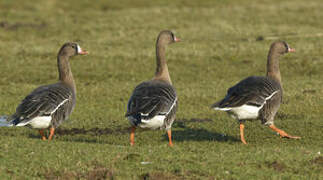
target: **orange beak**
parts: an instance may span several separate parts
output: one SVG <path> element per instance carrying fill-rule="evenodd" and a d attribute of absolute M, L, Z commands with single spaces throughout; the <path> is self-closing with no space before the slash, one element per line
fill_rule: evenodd
<path fill-rule="evenodd" d="M 295 52 L 297 51 L 293 48 L 289 48 L 288 51 L 289 52 Z"/>
<path fill-rule="evenodd" d="M 87 51 L 83 50 L 82 50 L 77 54 L 83 55 L 87 55 L 89 53 Z"/>
<path fill-rule="evenodd" d="M 174 37 L 174 41 L 177 42 L 181 42 L 181 39 L 180 39 L 176 37 Z"/>

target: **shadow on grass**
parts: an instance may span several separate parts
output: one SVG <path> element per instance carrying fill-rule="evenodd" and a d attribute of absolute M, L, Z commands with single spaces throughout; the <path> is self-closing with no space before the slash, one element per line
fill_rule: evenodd
<path fill-rule="evenodd" d="M 90 134 L 97 135 L 104 135 L 118 133 L 124 134 L 129 132 L 129 128 L 118 128 L 114 129 L 106 128 L 99 128 L 95 127 L 97 128 L 84 129 L 86 128 L 59 128 L 55 130 L 55 135 L 86 135 Z"/>
<path fill-rule="evenodd" d="M 113 134 L 122 134 L 129 133 L 129 128 L 121 128 L 119 127 L 114 129 L 106 128 L 98 128 L 96 127 L 94 128 L 87 129 L 83 128 L 73 128 L 69 129 L 65 128 L 61 128 L 56 130 L 55 134 L 60 135 L 79 135 L 79 134 L 83 135 L 87 135 L 91 134 L 97 136 Z"/>
<path fill-rule="evenodd" d="M 57 136 L 54 135 L 52 142 L 53 141 L 57 141 L 78 142 L 90 143 L 105 144 L 105 142 L 101 140 L 100 140 L 93 136 L 94 137 L 74 137 L 72 138 L 68 137 L 68 138 L 61 136 L 63 137 Z M 40 139 L 38 140 L 42 141 L 40 135 L 31 134 L 30 133 L 29 138 L 36 139 Z M 47 141 L 49 140 L 44 140 Z"/>
<path fill-rule="evenodd" d="M 188 123 L 195 123 L 212 122 L 212 119 L 201 119 L 193 118 L 191 119 L 180 119 L 175 121 L 173 127 L 178 128 L 178 129 L 172 131 L 172 137 L 174 141 L 182 142 L 185 141 L 216 141 L 225 142 L 229 141 L 234 142 L 240 142 L 240 140 L 234 137 L 226 135 L 221 133 L 209 131 L 203 128 L 193 128 L 185 126 Z M 91 143 L 106 143 L 96 137 L 100 136 L 109 135 L 125 134 L 129 134 L 131 128 L 127 127 L 105 128 L 100 128 L 96 127 L 88 129 L 82 128 L 60 128 L 56 129 L 54 139 L 58 138 L 59 140 L 68 141 L 82 142 Z M 39 134 L 34 133 L 29 135 L 30 138 L 41 139 Z M 147 129 L 138 128 L 137 132 L 146 131 Z M 168 142 L 168 136 L 164 134 L 164 140 Z M 79 136 L 74 138 L 69 137 L 65 138 L 64 136 Z M 86 135 L 87 137 L 81 136 Z"/>
<path fill-rule="evenodd" d="M 176 130 L 172 131 L 172 137 L 174 141 L 182 142 L 185 141 L 216 141 L 225 142 L 229 141 L 234 142 L 240 142 L 240 140 L 234 137 L 226 135 L 216 132 L 211 132 L 205 129 L 201 128 L 184 128 L 184 130 Z M 166 135 L 165 134 L 164 138 L 167 142 L 168 140 L 168 136 Z"/>
<path fill-rule="evenodd" d="M 191 119 L 184 119 L 178 120 L 174 123 L 174 127 L 182 128 L 184 130 L 173 130 L 172 133 L 172 137 L 174 141 L 180 141 L 178 142 L 187 141 L 220 141 L 225 142 L 229 141 L 234 142 L 240 142 L 240 140 L 232 136 L 229 136 L 221 133 L 209 131 L 203 128 L 191 128 L 186 126 L 186 123 L 197 123 L 210 122 L 213 120 L 209 119 L 201 119 L 193 118 Z M 166 135 L 165 134 L 164 139 L 168 141 L 168 136 Z"/>
<path fill-rule="evenodd" d="M 114 129 L 106 128 L 98 128 L 97 127 L 88 129 L 82 128 L 59 128 L 55 130 L 54 141 L 56 139 L 60 141 L 70 141 L 77 142 L 94 143 L 105 144 L 106 142 L 97 138 L 100 136 L 108 135 L 115 134 L 113 135 L 122 134 L 127 134 L 131 131 L 130 130 L 129 128 L 121 128 L 119 127 Z M 37 139 L 41 139 L 40 135 L 36 133 L 32 134 L 29 134 L 29 138 Z M 46 136 L 48 137 L 48 132 L 47 130 Z M 74 136 L 75 137 L 70 137 L 70 136 Z"/>

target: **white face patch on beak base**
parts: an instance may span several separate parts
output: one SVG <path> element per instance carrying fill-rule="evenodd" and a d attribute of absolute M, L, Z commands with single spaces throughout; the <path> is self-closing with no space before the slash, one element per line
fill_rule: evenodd
<path fill-rule="evenodd" d="M 82 51 L 81 47 L 78 45 L 77 46 L 77 52 L 79 55 Z"/>
<path fill-rule="evenodd" d="M 77 54 L 82 55 L 86 55 L 89 53 L 86 51 L 81 49 L 81 48 L 77 43 Z"/>

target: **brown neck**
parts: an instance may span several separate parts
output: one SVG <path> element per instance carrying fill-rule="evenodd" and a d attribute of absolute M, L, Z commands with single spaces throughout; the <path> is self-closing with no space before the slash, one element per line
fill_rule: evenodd
<path fill-rule="evenodd" d="M 69 62 L 69 57 L 66 55 L 58 55 L 57 61 L 59 74 L 59 80 L 63 83 L 67 85 L 73 89 L 75 93 L 75 91 L 76 91 L 74 79 L 72 73 Z"/>
<path fill-rule="evenodd" d="M 270 50 L 269 55 L 268 53 L 267 68 L 267 72 L 266 76 L 269 77 L 270 77 L 277 81 L 281 84 L 281 76 L 279 66 L 279 58 L 281 55 L 280 53 L 276 52 L 274 51 L 276 50 Z"/>
<path fill-rule="evenodd" d="M 156 48 L 156 54 L 157 66 L 154 79 L 159 80 L 165 81 L 166 82 L 172 85 L 169 73 L 168 68 L 166 61 L 165 54 L 166 49 L 166 45 L 159 41 L 157 41 Z"/>

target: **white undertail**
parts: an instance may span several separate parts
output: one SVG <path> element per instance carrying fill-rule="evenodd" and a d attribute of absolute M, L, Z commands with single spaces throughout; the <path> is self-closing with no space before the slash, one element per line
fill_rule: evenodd
<path fill-rule="evenodd" d="M 46 116 L 38 116 L 32 119 L 27 119 L 22 121 L 15 126 L 24 126 L 29 125 L 33 128 L 38 129 L 44 129 L 49 127 L 52 119 L 51 115 L 54 113 L 56 112 L 58 108 L 62 106 L 68 99 L 65 99 L 59 104 L 58 105 L 50 114 L 50 115 Z"/>
<path fill-rule="evenodd" d="M 259 114 L 259 110 L 265 105 L 267 100 L 271 99 L 278 91 L 276 91 L 271 94 L 271 95 L 266 98 L 265 99 L 264 103 L 260 106 L 256 106 L 244 104 L 244 105 L 237 107 L 228 107 L 224 108 L 216 107 L 214 108 L 215 110 L 228 111 L 233 114 L 239 119 L 241 120 L 246 119 L 253 119 L 257 118 Z"/>

